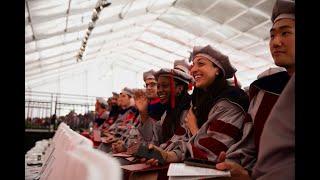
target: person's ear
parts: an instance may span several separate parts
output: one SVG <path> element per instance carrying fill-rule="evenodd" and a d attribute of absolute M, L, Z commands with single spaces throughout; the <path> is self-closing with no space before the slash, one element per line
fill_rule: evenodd
<path fill-rule="evenodd" d="M 222 72 L 221 71 L 218 67 L 217 69 L 216 76 L 220 76 L 218 75 Z"/>
<path fill-rule="evenodd" d="M 183 86 L 181 85 L 177 85 L 176 88 L 176 94 L 179 95 L 181 94 L 183 90 Z"/>

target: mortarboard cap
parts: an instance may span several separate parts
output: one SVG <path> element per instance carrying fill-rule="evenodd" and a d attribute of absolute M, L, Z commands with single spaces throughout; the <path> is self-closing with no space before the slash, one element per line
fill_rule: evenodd
<path fill-rule="evenodd" d="M 232 78 L 237 70 L 236 69 L 236 68 L 232 66 L 229 60 L 229 57 L 223 54 L 219 51 L 215 49 L 209 45 L 203 47 L 199 46 L 195 46 L 191 55 L 192 60 L 197 56 L 202 56 L 206 58 L 212 62 L 220 68 L 226 80 L 227 79 Z"/>

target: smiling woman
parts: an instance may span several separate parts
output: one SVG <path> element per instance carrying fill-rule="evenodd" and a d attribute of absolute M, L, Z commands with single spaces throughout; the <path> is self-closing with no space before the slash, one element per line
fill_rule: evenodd
<path fill-rule="evenodd" d="M 169 78 L 164 76 L 160 76 L 158 79 L 157 90 L 158 88 L 158 95 L 160 99 L 160 101 L 163 105 L 164 104 L 168 103 L 170 96 L 169 98 L 170 94 L 170 80 Z M 173 95 L 173 92 L 172 93 Z"/>
<path fill-rule="evenodd" d="M 175 68 L 171 69 L 163 68 L 156 72 L 155 76 L 157 80 L 157 92 L 160 99 L 160 103 L 165 106 L 165 111 L 161 117 L 160 121 L 156 121 L 151 118 L 146 119 L 141 121 L 142 123 L 139 128 L 142 136 L 144 140 L 148 142 L 153 144 L 158 145 L 168 142 L 175 135 L 179 134 L 179 138 L 188 139 L 189 135 L 187 132 L 184 122 L 185 115 L 190 106 L 190 102 L 191 98 L 187 91 L 188 91 L 188 85 L 193 79 L 189 74 L 180 69 Z M 151 127 L 153 129 L 151 134 L 147 129 Z M 188 71 L 189 67 L 185 67 L 186 71 Z M 188 66 L 186 62 L 184 66 Z M 166 144 L 162 145 L 166 147 Z"/>
<path fill-rule="evenodd" d="M 231 86 L 228 85 L 226 79 L 233 77 L 236 70 L 231 64 L 228 57 L 221 53 L 217 50 L 208 45 L 204 47 L 195 47 L 192 55 L 193 65 L 191 69 L 191 73 L 195 79 L 195 89 L 192 95 L 192 103 L 193 105 L 186 120 L 189 128 L 194 136 L 189 142 L 188 149 L 193 158 L 198 158 L 207 159 L 215 161 L 221 151 L 228 151 L 232 144 L 234 144 L 238 142 L 242 133 L 245 118 L 248 105 L 248 97 L 240 88 Z"/>

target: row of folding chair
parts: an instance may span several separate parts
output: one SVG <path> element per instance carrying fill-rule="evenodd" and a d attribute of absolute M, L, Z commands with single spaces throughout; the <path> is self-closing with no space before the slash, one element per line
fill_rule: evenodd
<path fill-rule="evenodd" d="M 42 168 L 37 179 L 44 180 L 51 180 L 55 179 L 64 180 L 72 179 L 91 180 L 114 179 L 121 179 L 122 177 L 120 166 L 119 162 L 111 156 L 93 148 L 93 144 L 92 141 L 72 130 L 69 126 L 64 123 L 61 123 L 51 141 L 49 146 L 46 151 Z"/>
<path fill-rule="evenodd" d="M 60 142 L 61 143 L 62 143 L 60 139 L 64 139 L 62 138 L 60 138 L 66 134 L 68 130 L 70 133 L 69 127 L 68 125 L 62 122 L 58 127 L 56 132 L 55 133 L 53 137 L 49 142 L 50 146 L 47 149 L 44 156 L 43 161 L 43 166 L 46 165 L 47 162 L 49 157 L 51 157 L 52 153 L 55 151 L 56 147 L 56 145 L 59 139 L 58 147 Z"/>
<path fill-rule="evenodd" d="M 92 147 L 93 145 L 92 141 L 82 136 L 71 129 L 70 128 L 67 124 L 63 123 L 61 123 L 58 128 L 50 143 L 49 149 L 48 147 L 46 151 L 43 162 L 42 168 L 39 175 L 40 179 L 45 178 L 54 166 L 55 162 L 64 152 L 68 150 L 72 150 L 72 148 L 79 144 L 83 144 L 89 147 Z"/>
<path fill-rule="evenodd" d="M 104 180 L 108 179 L 113 180 L 120 180 L 122 177 L 122 173 L 120 167 L 120 163 L 115 159 L 109 155 L 98 150 L 88 147 L 84 145 L 78 145 L 72 150 L 67 151 L 59 157 L 56 162 L 57 166 L 50 171 L 46 179 L 51 180 L 61 179 L 62 180 L 66 179 L 74 180 L 72 179 L 83 180 Z"/>
<path fill-rule="evenodd" d="M 64 148 L 66 143 L 65 140 L 67 139 L 61 137 L 65 136 L 69 136 L 65 134 L 67 134 L 72 135 L 74 139 L 73 141 L 77 143 L 89 145 L 87 146 L 93 146 L 93 145 L 92 141 L 84 137 L 78 133 L 72 130 L 67 124 L 63 123 L 61 123 L 58 128 L 55 134 L 50 142 L 50 145 L 45 152 L 44 161 L 47 161 L 48 158 L 54 149 L 62 147 L 63 148 Z M 73 145 L 74 143 L 70 144 Z M 67 147 L 66 147 L 67 149 L 69 148 Z"/>

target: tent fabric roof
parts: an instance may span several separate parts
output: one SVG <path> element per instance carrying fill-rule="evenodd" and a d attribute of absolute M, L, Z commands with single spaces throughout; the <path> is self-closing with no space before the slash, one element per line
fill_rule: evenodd
<path fill-rule="evenodd" d="M 264 70 L 275 66 L 269 51 L 268 43 L 269 39 L 269 30 L 272 24 L 270 20 L 271 11 L 275 0 L 148 0 L 113 0 L 111 6 L 103 9 L 89 39 L 83 57 L 83 61 L 76 63 L 76 56 L 90 21 L 93 9 L 98 1 L 88 0 L 25 0 L 25 68 L 26 86 L 31 87 L 37 82 L 64 75 L 68 71 L 76 72 L 86 67 L 86 64 L 97 63 L 99 58 L 118 65 L 131 63 L 130 70 L 138 72 L 165 67 L 172 67 L 174 59 L 187 59 L 193 46 L 210 44 L 229 56 L 230 60 L 238 70 L 236 74 L 243 86 L 247 86 Z"/>

